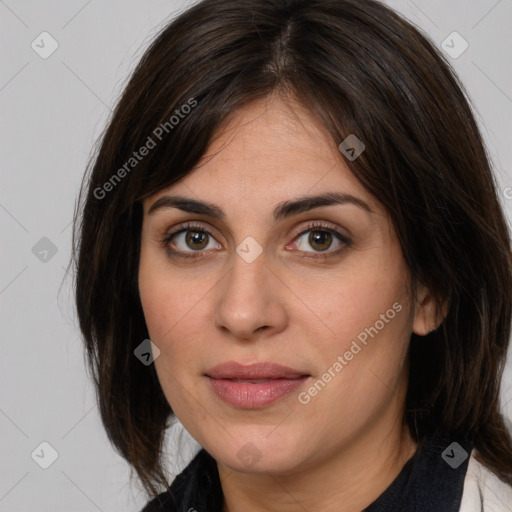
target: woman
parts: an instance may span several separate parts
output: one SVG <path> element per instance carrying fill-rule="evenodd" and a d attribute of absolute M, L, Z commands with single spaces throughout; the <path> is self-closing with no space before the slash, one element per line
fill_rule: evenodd
<path fill-rule="evenodd" d="M 318 0 L 278 2 L 271 0 L 204 0 L 180 15 L 157 37 L 138 65 L 117 106 L 99 148 L 75 223 L 76 299 L 81 328 L 95 380 L 102 418 L 112 443 L 135 470 L 152 497 L 168 486 L 162 452 L 166 428 L 176 417 L 203 448 L 167 489 L 149 502 L 144 511 L 306 510 L 311 511 L 507 511 L 512 503 L 512 442 L 499 409 L 499 386 L 509 340 L 512 300 L 512 269 L 509 236 L 483 143 L 462 87 L 443 57 L 419 31 L 384 5 L 371 0 Z"/>

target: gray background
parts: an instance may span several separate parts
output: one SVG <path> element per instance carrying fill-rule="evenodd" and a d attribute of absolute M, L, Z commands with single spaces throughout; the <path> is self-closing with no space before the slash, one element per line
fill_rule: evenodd
<path fill-rule="evenodd" d="M 192 2 L 153 0 L 147 2 L 91 0 L 56 1 L 0 0 L 0 35 L 2 54 L 0 77 L 1 135 L 0 220 L 2 243 L 0 274 L 0 302 L 2 337 L 0 403 L 0 512 L 34 511 L 138 511 L 147 501 L 135 479 L 130 485 L 130 469 L 111 447 L 101 426 L 91 384 L 85 369 L 82 348 L 74 314 L 70 279 L 64 280 L 71 249 L 71 222 L 75 198 L 93 143 L 99 135 L 129 73 L 158 29 Z M 455 30 L 470 44 L 466 52 L 451 61 L 467 89 L 493 159 L 502 198 L 508 217 L 512 220 L 512 38 L 511 34 L 512 0 L 426 1 L 395 0 L 387 2 L 427 32 L 438 46 Z M 502 405 L 507 416 L 512 419 L 512 369 L 510 357 L 502 387 Z M 30 46 L 34 42 L 48 51 L 51 40 L 38 37 L 45 30 L 58 42 L 58 49 L 45 60 Z M 198 447 L 185 432 L 183 457 L 178 459 L 174 471 L 179 471 Z M 51 449 L 39 444 L 47 441 L 58 453 L 58 458 L 46 470 L 37 465 L 51 462 Z M 461 49 L 461 41 L 447 39 L 455 52 Z M 174 445 L 168 443 L 169 457 L 174 451 Z"/>

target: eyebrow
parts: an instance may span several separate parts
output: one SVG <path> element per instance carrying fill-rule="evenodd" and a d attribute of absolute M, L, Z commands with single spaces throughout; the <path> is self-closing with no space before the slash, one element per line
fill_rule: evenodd
<path fill-rule="evenodd" d="M 338 192 L 334 192 L 311 196 L 303 196 L 296 199 L 279 203 L 273 211 L 273 216 L 276 221 L 295 214 L 303 213 L 322 206 L 351 204 L 365 210 L 370 213 L 374 213 L 370 208 L 366 202 L 352 195 Z M 219 206 L 211 203 L 181 196 L 168 196 L 166 195 L 159 198 L 148 210 L 148 215 L 153 215 L 160 209 L 176 208 L 186 212 L 191 213 L 208 216 L 216 219 L 223 220 L 226 218 L 225 214 Z"/>

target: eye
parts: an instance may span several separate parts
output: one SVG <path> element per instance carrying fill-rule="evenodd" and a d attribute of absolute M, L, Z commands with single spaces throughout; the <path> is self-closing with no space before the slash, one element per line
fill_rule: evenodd
<path fill-rule="evenodd" d="M 193 253 L 201 253 L 206 250 L 219 249 L 222 247 L 211 234 L 202 227 L 190 225 L 185 225 L 179 230 L 165 236 L 161 241 L 162 245 L 167 248 L 167 250 L 171 255 L 185 258 L 197 256 Z"/>
<path fill-rule="evenodd" d="M 296 250 L 300 253 L 306 253 L 311 258 L 328 258 L 336 255 L 350 245 L 351 241 L 336 229 L 317 222 L 310 224 L 294 238 L 293 242 L 285 247 L 289 249 Z M 163 237 L 160 242 L 171 257 L 187 259 L 196 258 L 208 255 L 207 251 L 222 249 L 222 245 L 217 241 L 207 229 L 199 225 L 188 224 L 180 226 L 181 228 Z"/>
<path fill-rule="evenodd" d="M 199 230 L 184 230 L 173 235 L 172 240 L 175 246 L 181 251 L 187 252 L 190 251 L 200 251 L 204 249 L 211 249 L 220 248 L 220 244 L 207 232 Z"/>
<path fill-rule="evenodd" d="M 328 253 L 328 255 L 336 254 L 350 244 L 350 240 L 338 231 L 332 228 L 319 224 L 314 224 L 309 226 L 295 238 L 293 245 L 300 251 L 311 253 Z M 322 254 L 317 257 L 325 257 Z"/>

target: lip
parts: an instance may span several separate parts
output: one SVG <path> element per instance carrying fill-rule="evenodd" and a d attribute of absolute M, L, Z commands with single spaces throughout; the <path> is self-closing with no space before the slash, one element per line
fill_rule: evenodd
<path fill-rule="evenodd" d="M 304 384 L 310 375 L 304 372 L 288 367 L 269 362 L 264 362 L 245 365 L 232 361 L 215 366 L 205 373 L 213 392 L 225 402 L 235 407 L 245 409 L 253 409 L 266 406 L 287 395 Z"/>
<path fill-rule="evenodd" d="M 244 379 L 248 380 L 265 379 L 292 379 L 306 375 L 306 372 L 295 369 L 270 362 L 260 362 L 247 365 L 243 365 L 234 361 L 230 361 L 213 367 L 206 372 L 206 375 L 215 379 Z"/>

